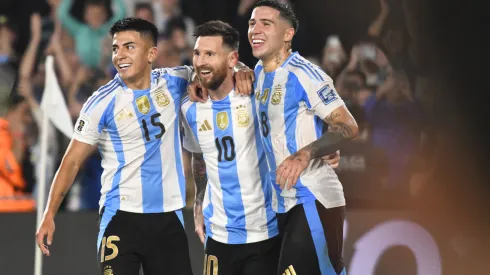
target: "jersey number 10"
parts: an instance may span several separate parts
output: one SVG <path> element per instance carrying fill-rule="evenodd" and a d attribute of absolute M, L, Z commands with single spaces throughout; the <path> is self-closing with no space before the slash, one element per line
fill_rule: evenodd
<path fill-rule="evenodd" d="M 218 136 L 215 140 L 215 143 L 218 150 L 218 161 L 222 163 L 223 159 L 227 161 L 231 161 L 235 159 L 236 154 L 235 153 L 235 146 L 233 138 L 230 136 L 223 136 L 225 137 L 221 137 L 221 142 Z"/>

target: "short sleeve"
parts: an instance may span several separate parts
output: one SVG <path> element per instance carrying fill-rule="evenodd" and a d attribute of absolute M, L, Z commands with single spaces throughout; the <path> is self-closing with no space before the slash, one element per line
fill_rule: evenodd
<path fill-rule="evenodd" d="M 189 124 L 185 115 L 183 115 L 182 123 L 183 131 L 183 147 L 188 151 L 192 153 L 200 153 L 202 152 L 199 144 Z"/>
<path fill-rule="evenodd" d="M 93 145 L 97 143 L 99 139 L 102 128 L 101 126 L 104 124 L 103 118 L 107 104 L 98 104 L 91 109 L 91 103 L 95 104 L 92 102 L 97 100 L 93 99 L 91 96 L 84 105 L 76 122 L 75 125 L 73 138 L 78 141 L 91 145 Z"/>
<path fill-rule="evenodd" d="M 156 74 L 161 77 L 166 74 L 167 74 L 173 77 L 177 77 L 182 79 L 188 82 L 191 82 L 192 78 L 193 70 L 194 72 L 193 67 L 187 66 L 176 66 L 178 67 L 165 68 L 161 68 L 153 70 L 153 73 Z"/>
<path fill-rule="evenodd" d="M 303 87 L 305 91 L 307 99 L 309 109 L 315 113 L 318 116 L 323 119 L 331 113 L 332 111 L 341 106 L 344 105 L 344 102 L 335 90 L 333 82 L 331 78 L 327 76 L 321 81 L 308 81 L 307 87 Z"/>

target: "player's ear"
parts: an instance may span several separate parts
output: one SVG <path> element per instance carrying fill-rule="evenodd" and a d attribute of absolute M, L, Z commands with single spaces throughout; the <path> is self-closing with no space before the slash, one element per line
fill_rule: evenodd
<path fill-rule="evenodd" d="M 287 29 L 286 30 L 284 36 L 284 41 L 287 42 L 291 42 L 295 34 L 295 32 L 294 28 L 289 28 Z"/>
<path fill-rule="evenodd" d="M 158 54 L 158 50 L 156 46 L 152 46 L 154 47 L 150 47 L 148 51 L 148 63 L 153 63 L 156 59 Z"/>
<path fill-rule="evenodd" d="M 232 50 L 228 55 L 228 67 L 230 68 L 234 68 L 238 61 L 239 56 L 238 51 L 234 50 Z"/>

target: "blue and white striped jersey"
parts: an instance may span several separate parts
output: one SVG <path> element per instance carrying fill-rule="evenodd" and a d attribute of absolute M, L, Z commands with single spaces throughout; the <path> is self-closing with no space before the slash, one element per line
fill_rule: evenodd
<path fill-rule="evenodd" d="M 276 217 L 271 204 L 272 190 L 268 176 L 268 169 L 259 131 L 259 124 L 255 115 L 253 98 L 236 96 L 233 90 L 225 99 L 218 101 L 209 100 L 205 103 L 194 103 L 185 98 L 182 105 L 184 132 L 183 145 L 188 151 L 196 153 L 202 152 L 205 161 L 208 180 L 203 206 L 203 211 L 207 236 L 218 242 L 229 244 L 241 244 L 262 241 L 277 235 L 278 231 Z"/>
<path fill-rule="evenodd" d="M 92 145 L 97 144 L 102 156 L 102 166 L 104 170 L 101 179 L 102 186 L 101 190 L 100 207 L 138 213 L 150 213 L 167 212 L 179 209 L 185 206 L 185 181 L 183 169 L 179 121 L 181 100 L 192 74 L 191 67 L 174 67 L 176 68 L 156 69 L 152 71 L 151 88 L 147 90 L 130 90 L 117 74 L 114 79 L 94 93 L 83 106 L 80 116 L 75 125 L 74 139 Z"/>
<path fill-rule="evenodd" d="M 262 138 L 273 182 L 275 181 L 277 168 L 286 158 L 317 139 L 322 135 L 323 124 L 322 120 L 335 109 L 345 104 L 335 90 L 332 79 L 317 67 L 295 52 L 291 54 L 281 67 L 273 72 L 265 73 L 260 60 L 255 68 L 256 83 L 254 85 L 257 114 L 261 125 Z M 342 186 L 334 170 L 320 159 L 311 162 L 309 166 L 301 175 L 295 187 L 290 190 L 281 190 L 279 185 L 273 184 L 273 209 L 280 213 L 286 212 L 294 206 L 309 201 L 317 199 L 327 208 L 337 207 L 345 205 L 345 201 Z"/>

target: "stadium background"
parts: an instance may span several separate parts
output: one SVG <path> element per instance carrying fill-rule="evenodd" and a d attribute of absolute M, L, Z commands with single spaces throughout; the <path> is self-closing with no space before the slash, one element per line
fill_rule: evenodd
<path fill-rule="evenodd" d="M 345 233 L 345 261 L 351 274 L 360 275 L 451 274 L 489 274 L 489 249 L 487 210 L 488 184 L 482 174 L 486 161 L 474 153 L 484 151 L 479 145 L 486 142 L 482 134 L 474 135 L 478 123 L 468 115 L 483 116 L 482 109 L 471 105 L 479 101 L 475 92 L 469 100 L 461 93 L 480 89 L 474 78 L 484 73 L 475 64 L 481 57 L 478 40 L 469 36 L 476 28 L 463 26 L 469 16 L 478 18 L 477 13 L 466 13 L 463 8 L 471 6 L 447 3 L 441 6 L 429 1 L 387 0 L 291 0 L 300 21 L 300 28 L 292 47 L 328 72 L 334 79 L 337 88 L 363 129 L 363 135 L 343 152 L 338 173 L 343 183 L 348 203 L 348 214 Z M 36 166 L 39 162 L 37 104 L 42 96 L 45 55 L 55 55 L 57 75 L 74 120 L 82 104 L 92 91 L 114 74 L 110 62 L 107 38 L 89 42 L 102 48 L 98 64 L 87 64 L 87 53 L 77 51 L 73 44 L 77 34 L 55 16 L 63 0 L 1 0 L 0 8 L 0 117 L 10 123 L 9 135 L 0 135 L 0 145 L 5 145 L 13 138 L 12 147 L 0 146 L 3 155 L 8 151 L 13 151 L 21 168 L 18 172 L 23 182 L 14 189 L 4 175 L 12 169 L 5 163 L 0 163 L 0 210 L 1 235 L 0 270 L 1 275 L 32 274 L 34 265 L 35 209 L 23 210 L 36 193 Z M 126 16 L 135 15 L 153 19 L 160 29 L 158 66 L 176 66 L 190 63 L 193 26 L 215 18 L 229 22 L 241 31 L 242 37 L 240 59 L 253 68 L 255 63 L 246 38 L 247 23 L 254 0 L 115 0 L 109 1 L 73 0 L 68 15 L 83 23 L 85 6 L 91 5 L 93 14 L 105 14 L 99 3 L 107 9 L 109 18 L 122 9 Z M 44 274 L 96 274 L 95 250 L 97 208 L 100 168 L 100 156 L 94 155 L 86 163 L 59 214 L 51 257 L 45 259 Z M 200 275 L 202 264 L 202 246 L 194 234 L 191 210 L 186 209 L 185 218 L 194 272 Z M 50 179 L 67 145 L 67 139 L 53 129 L 49 147 Z M 192 205 L 193 191 L 192 180 L 189 176 L 187 190 L 188 206 Z M 19 205 L 12 204 L 12 197 L 24 199 Z M 23 96 L 29 104 L 11 104 L 20 101 Z M 97 15 L 88 20 L 98 21 Z"/>

